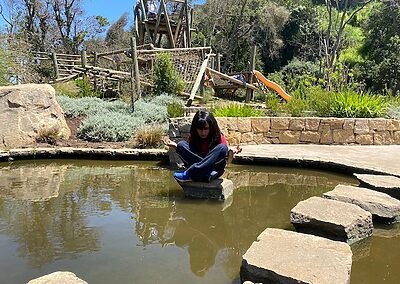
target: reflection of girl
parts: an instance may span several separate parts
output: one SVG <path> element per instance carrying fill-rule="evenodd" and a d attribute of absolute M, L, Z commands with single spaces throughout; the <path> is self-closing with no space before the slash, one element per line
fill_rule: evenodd
<path fill-rule="evenodd" d="M 177 153 L 183 161 L 187 169 L 184 171 L 174 172 L 175 179 L 180 182 L 195 181 L 210 181 L 221 176 L 224 172 L 225 167 L 227 163 L 228 153 L 231 160 L 233 154 L 241 152 L 240 146 L 235 149 L 228 150 L 228 143 L 224 136 L 221 132 L 216 120 L 210 111 L 198 111 L 193 118 L 190 131 L 190 135 L 187 141 L 181 141 L 177 144 L 166 137 L 163 141 L 167 146 L 176 147 Z"/>

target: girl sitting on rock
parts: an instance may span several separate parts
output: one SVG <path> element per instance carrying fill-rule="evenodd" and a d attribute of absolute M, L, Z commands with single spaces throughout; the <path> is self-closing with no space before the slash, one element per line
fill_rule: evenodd
<path fill-rule="evenodd" d="M 197 181 L 204 182 L 208 182 L 221 176 L 224 172 L 227 162 L 231 162 L 234 154 L 240 153 L 242 149 L 239 146 L 234 149 L 229 149 L 227 140 L 221 132 L 217 122 L 212 113 L 207 111 L 197 111 L 192 121 L 190 130 L 190 134 L 187 140 L 181 141 L 177 144 L 166 137 L 163 140 L 164 144 L 170 147 L 176 148 L 176 151 L 184 163 L 186 170 L 182 171 L 178 171 L 174 173 L 174 178 L 179 182 Z"/>

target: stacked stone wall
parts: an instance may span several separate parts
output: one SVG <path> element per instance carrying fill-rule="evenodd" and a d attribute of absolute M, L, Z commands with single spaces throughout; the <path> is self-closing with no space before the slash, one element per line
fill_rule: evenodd
<path fill-rule="evenodd" d="M 320 118 L 312 117 L 308 118 L 288 117 L 247 117 L 245 118 L 217 118 L 218 123 L 222 131 L 232 145 L 240 144 L 244 145 L 249 144 L 323 144 L 328 145 L 332 144 L 337 145 L 349 144 L 372 145 L 400 145 L 400 120 L 388 119 L 380 118 L 376 119 L 368 118 Z M 173 118 L 170 123 L 170 136 L 178 140 L 186 138 L 189 135 L 191 118 Z"/>

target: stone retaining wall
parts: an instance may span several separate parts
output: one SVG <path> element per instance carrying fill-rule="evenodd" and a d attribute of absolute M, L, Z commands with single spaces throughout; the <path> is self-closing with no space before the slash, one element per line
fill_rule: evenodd
<path fill-rule="evenodd" d="M 400 144 L 400 120 L 388 119 L 378 118 L 380 119 L 358 118 L 354 119 L 346 118 L 317 118 L 281 117 L 248 117 L 244 118 L 217 118 L 218 123 L 231 145 L 244 144 L 331 144 L 339 145 L 344 144 L 381 145 Z M 192 118 L 179 118 L 171 119 L 170 126 L 169 135 L 177 140 L 186 138 L 189 133 Z"/>

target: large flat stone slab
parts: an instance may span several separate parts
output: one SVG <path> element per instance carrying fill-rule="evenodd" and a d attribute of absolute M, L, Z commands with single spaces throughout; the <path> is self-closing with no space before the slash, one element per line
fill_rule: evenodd
<path fill-rule="evenodd" d="M 77 277 L 74 273 L 70 272 L 62 272 L 58 271 L 60 272 L 55 272 L 30 281 L 29 280 L 28 284 L 88 284 L 87 282 Z"/>
<path fill-rule="evenodd" d="M 365 187 L 385 193 L 397 199 L 400 199 L 400 178 L 394 176 L 384 175 L 359 174 L 353 174 L 360 182 L 360 186 Z"/>
<path fill-rule="evenodd" d="M 220 178 L 207 183 L 208 182 L 196 182 L 192 181 L 183 183 L 179 183 L 183 189 L 186 197 L 205 199 L 224 200 L 228 200 L 233 196 L 234 185 L 232 181 L 224 178 Z"/>
<path fill-rule="evenodd" d="M 382 220 L 390 222 L 396 222 L 400 220 L 400 201 L 384 193 L 379 192 L 361 187 L 350 186 L 344 185 L 337 185 L 334 190 L 324 193 L 322 197 L 343 202 L 354 204 L 371 213 L 378 220 L 382 219 Z"/>
<path fill-rule="evenodd" d="M 290 220 L 297 230 L 298 231 L 324 237 L 334 240 L 348 242 L 346 243 L 351 244 L 372 235 L 373 228 L 372 217 L 371 213 L 355 205 L 334 200 L 331 200 L 318 197 L 312 197 L 304 201 L 299 202 L 291 211 Z"/>
<path fill-rule="evenodd" d="M 268 228 L 259 235 L 257 239 L 242 257 L 242 263 L 240 275 L 242 282 L 249 281 L 256 283 L 310 283 L 329 284 L 350 283 L 350 278 L 352 262 L 352 252 L 349 245 L 345 243 L 330 240 L 316 236 L 278 229 Z"/>

